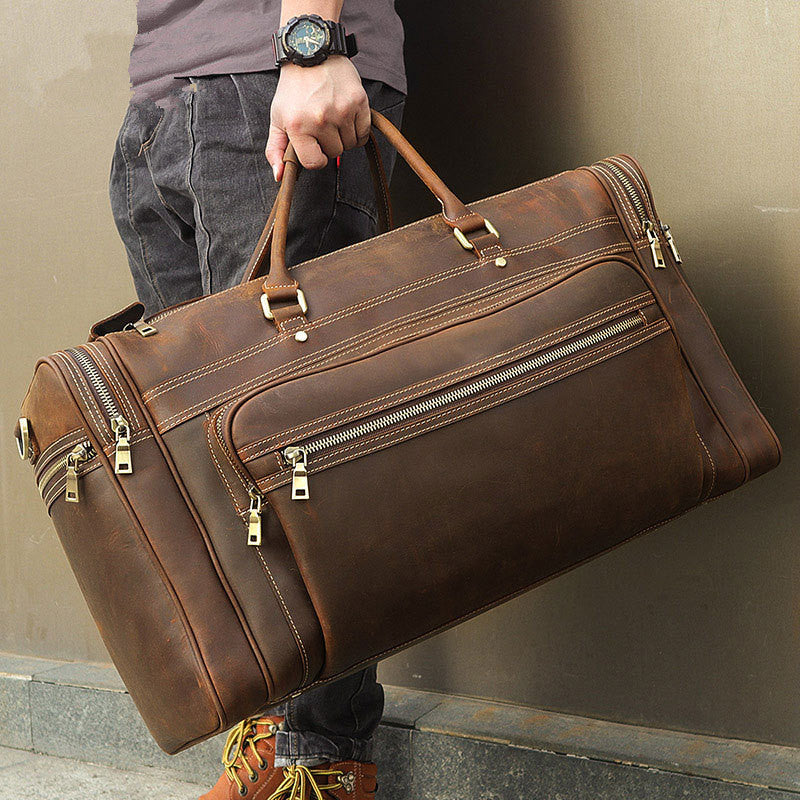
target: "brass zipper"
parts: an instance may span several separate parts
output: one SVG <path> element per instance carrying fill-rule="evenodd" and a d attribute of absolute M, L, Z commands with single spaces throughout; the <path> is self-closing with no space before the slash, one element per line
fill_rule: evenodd
<path fill-rule="evenodd" d="M 99 368 L 91 357 L 85 350 L 77 348 L 71 348 L 66 351 L 77 364 L 81 372 L 94 391 L 107 415 L 115 440 L 115 457 L 114 470 L 116 474 L 129 474 L 133 472 L 130 442 L 130 427 L 129 423 L 122 413 L 111 389 L 108 385 Z"/>
<path fill-rule="evenodd" d="M 304 442 L 285 447 L 281 451 L 282 458 L 292 469 L 292 500 L 309 500 L 308 471 L 309 457 L 371 435 L 390 427 L 468 399 L 602 343 L 614 337 L 646 325 L 644 317 L 638 313 L 631 313 L 585 333 L 564 343 L 547 349 L 508 366 L 412 403 L 406 406 L 389 411 L 341 429 Z M 252 487 L 250 496 L 264 499 L 256 487 Z M 261 512 L 251 502 L 250 513 L 252 522 L 254 514 Z"/>
<path fill-rule="evenodd" d="M 71 451 L 58 459 L 45 470 L 39 477 L 39 490 L 43 497 L 47 485 L 61 470 L 66 470 L 66 477 L 65 498 L 67 502 L 79 503 L 78 465 L 96 457 L 96 452 L 90 441 L 86 440 L 76 445 Z"/>
<path fill-rule="evenodd" d="M 676 263 L 682 263 L 673 237 L 669 226 L 651 218 L 647 208 L 645 194 L 646 190 L 640 178 L 631 174 L 630 167 L 624 166 L 614 159 L 605 159 L 597 163 L 612 174 L 627 195 L 638 217 L 643 233 L 647 238 L 654 266 L 659 269 L 664 269 L 667 265 L 664 259 L 659 236 L 659 230 L 664 238 Z"/>

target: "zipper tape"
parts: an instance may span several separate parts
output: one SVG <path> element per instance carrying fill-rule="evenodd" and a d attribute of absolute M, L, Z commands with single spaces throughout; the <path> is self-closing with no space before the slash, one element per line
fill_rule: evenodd
<path fill-rule="evenodd" d="M 108 424 L 114 436 L 115 448 L 114 470 L 116 474 L 129 474 L 133 472 L 133 468 L 130 443 L 131 431 L 130 423 L 123 415 L 113 391 L 106 380 L 101 370 L 86 350 L 79 348 L 69 348 L 66 352 L 78 366 L 81 373 L 97 398 L 107 417 Z"/>
<path fill-rule="evenodd" d="M 310 457 L 345 447 L 352 450 L 360 439 L 374 440 L 375 434 L 400 426 L 409 427 L 408 423 L 424 419 L 439 412 L 439 417 L 446 409 L 462 407 L 467 400 L 472 404 L 477 403 L 483 395 L 490 396 L 506 385 L 513 386 L 526 377 L 535 378 L 536 374 L 546 366 L 556 370 L 556 365 L 584 354 L 589 355 L 613 346 L 615 339 L 623 343 L 631 338 L 636 331 L 647 328 L 663 330 L 667 324 L 664 320 L 649 326 L 644 315 L 636 311 L 604 324 L 560 344 L 543 350 L 516 362 L 427 397 L 320 436 L 285 447 L 280 452 L 284 462 L 291 467 L 292 500 L 309 500 L 308 463 Z M 267 490 L 273 489 L 285 482 L 285 476 L 280 474 L 270 477 Z M 257 485 L 250 488 L 250 497 L 264 496 Z M 320 468 L 325 469 L 333 465 L 327 464 Z"/>
<path fill-rule="evenodd" d="M 636 328 L 644 327 L 646 321 L 637 313 L 628 315 L 566 342 L 538 353 L 523 360 L 435 395 L 415 402 L 405 407 L 374 417 L 370 420 L 312 440 L 301 445 L 307 455 L 312 455 L 368 435 L 469 398 L 576 354 Z"/>
<path fill-rule="evenodd" d="M 664 259 L 659 235 L 663 236 L 676 263 L 682 263 L 670 226 L 662 222 L 657 218 L 643 178 L 635 168 L 619 157 L 610 157 L 593 164 L 592 169 L 605 175 L 614 187 L 621 188 L 623 195 L 629 202 L 629 208 L 633 213 L 632 217 L 625 211 L 624 216 L 632 223 L 638 219 L 639 231 L 634 231 L 647 239 L 654 267 L 658 269 L 664 269 L 668 267 Z"/>

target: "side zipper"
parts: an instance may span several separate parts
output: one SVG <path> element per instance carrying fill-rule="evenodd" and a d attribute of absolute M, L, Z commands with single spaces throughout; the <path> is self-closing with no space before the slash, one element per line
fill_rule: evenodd
<path fill-rule="evenodd" d="M 613 157 L 596 162 L 593 166 L 612 178 L 629 199 L 641 226 L 642 234 L 647 238 L 654 267 L 658 269 L 665 269 L 667 265 L 664 259 L 659 234 L 663 236 L 673 258 L 678 265 L 682 263 L 670 226 L 659 221 L 649 210 L 650 205 L 647 191 L 641 176 L 635 174 L 632 165 Z"/>
<path fill-rule="evenodd" d="M 76 445 L 70 452 L 58 459 L 42 473 L 38 480 L 40 493 L 44 496 L 47 484 L 62 470 L 66 471 L 65 499 L 67 502 L 78 503 L 80 499 L 79 490 L 79 481 L 78 468 L 79 464 L 86 462 L 96 457 L 97 453 L 90 441 L 86 440 Z"/>
<path fill-rule="evenodd" d="M 130 425 L 127 419 L 122 414 L 113 392 L 106 381 L 101 371 L 89 354 L 83 349 L 71 348 L 66 351 L 72 358 L 91 387 L 107 415 L 110 426 L 115 439 L 115 457 L 114 470 L 116 474 L 131 474 L 133 470 L 130 441 Z"/>

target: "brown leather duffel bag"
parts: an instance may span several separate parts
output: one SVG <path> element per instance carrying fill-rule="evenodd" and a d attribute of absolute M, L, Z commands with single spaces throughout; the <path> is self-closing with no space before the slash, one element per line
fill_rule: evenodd
<path fill-rule="evenodd" d="M 143 323 L 139 304 L 97 325 L 89 343 L 41 359 L 23 406 L 17 437 L 109 652 L 154 737 L 166 752 L 177 752 L 298 691 L 354 670 L 489 608 L 778 465 L 779 443 L 740 380 L 685 280 L 669 228 L 660 222 L 644 173 L 630 157 L 617 156 L 464 207 L 390 124 L 376 114 L 374 122 L 442 202 L 443 213 L 287 270 L 284 261 L 285 232 L 298 165 L 290 158 L 275 207 L 242 286 L 163 311 Z M 259 280 L 269 250 L 267 281 Z"/>

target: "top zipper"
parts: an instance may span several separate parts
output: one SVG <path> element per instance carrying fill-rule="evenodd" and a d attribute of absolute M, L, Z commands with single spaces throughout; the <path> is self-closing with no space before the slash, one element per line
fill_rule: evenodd
<path fill-rule="evenodd" d="M 66 351 L 71 356 L 78 366 L 100 402 L 108 418 L 110 426 L 115 438 L 115 461 L 114 470 L 116 474 L 129 474 L 133 472 L 130 443 L 130 425 L 127 419 L 123 416 L 115 397 L 98 366 L 85 350 L 77 348 L 70 348 Z"/>
<path fill-rule="evenodd" d="M 659 238 L 659 232 L 663 235 L 674 259 L 677 264 L 682 262 L 669 226 L 655 219 L 655 214 L 649 214 L 646 189 L 640 178 L 613 158 L 603 160 L 597 163 L 611 173 L 628 197 L 641 225 L 642 232 L 647 238 L 654 266 L 659 269 L 667 268 Z"/>

